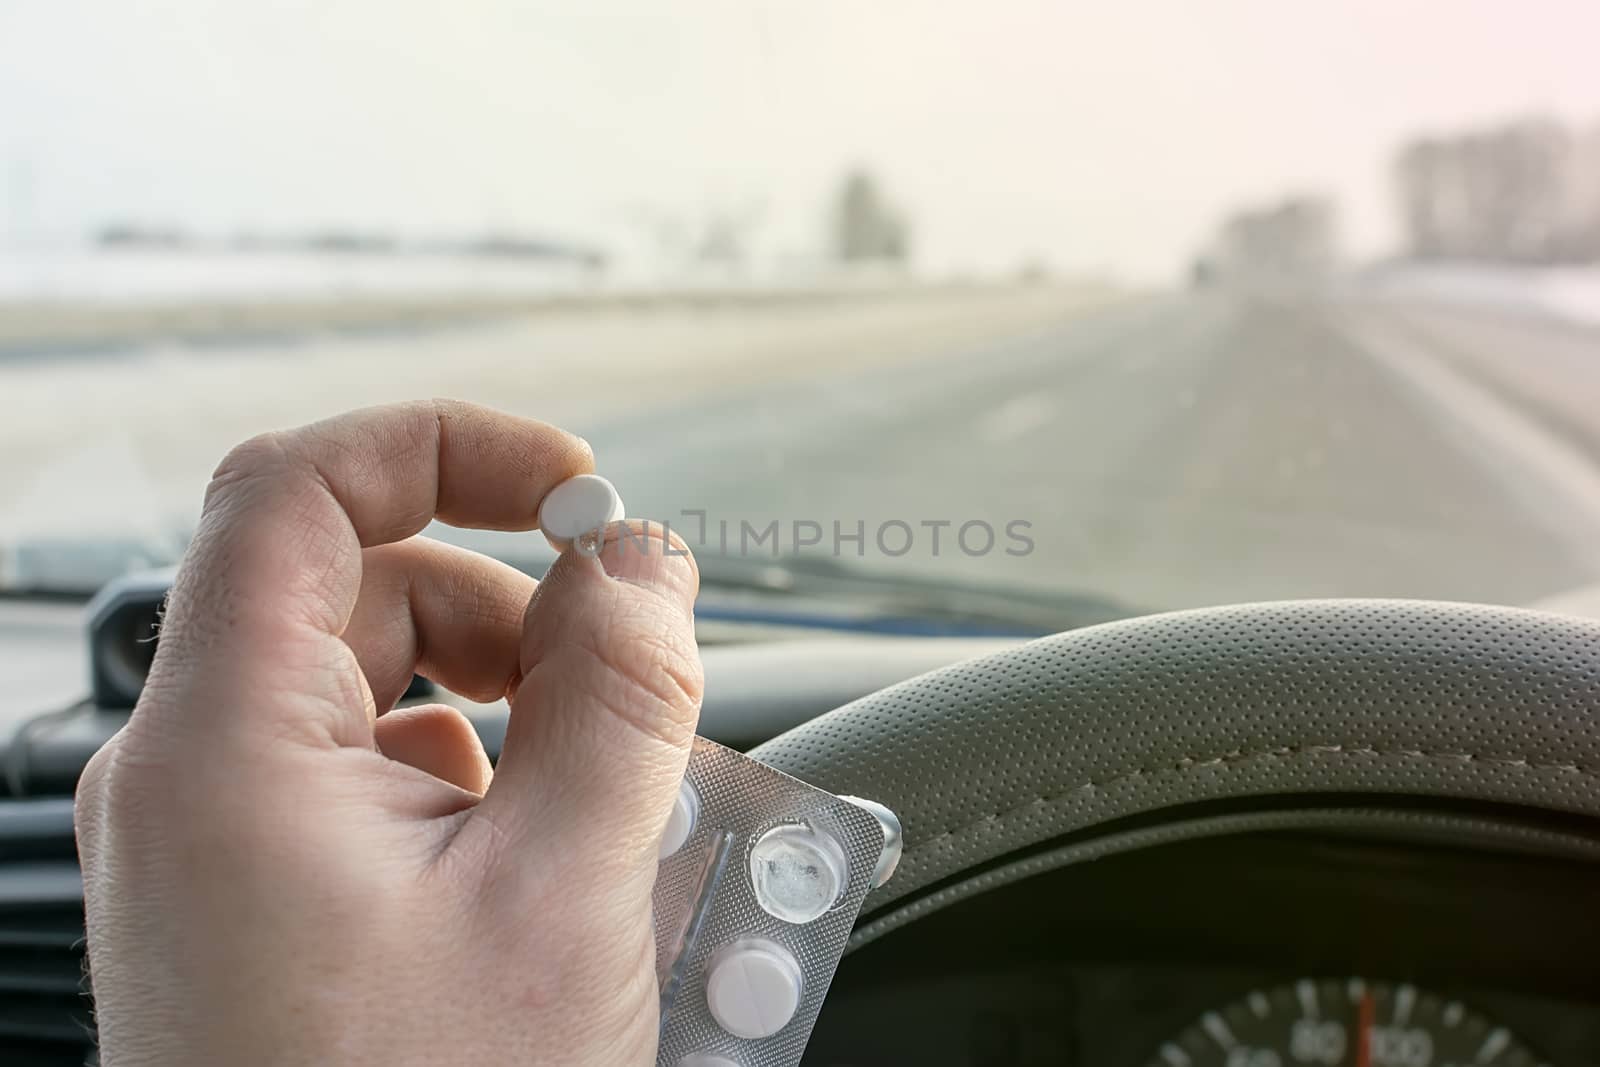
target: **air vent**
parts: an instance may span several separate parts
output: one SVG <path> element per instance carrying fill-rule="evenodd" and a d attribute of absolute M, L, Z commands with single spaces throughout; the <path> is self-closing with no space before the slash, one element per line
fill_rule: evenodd
<path fill-rule="evenodd" d="M 83 975 L 83 924 L 80 875 L 74 854 L 70 802 L 51 800 L 0 804 L 0 1063 L 10 1067 L 79 1067 L 94 1060 L 90 1004 Z"/>

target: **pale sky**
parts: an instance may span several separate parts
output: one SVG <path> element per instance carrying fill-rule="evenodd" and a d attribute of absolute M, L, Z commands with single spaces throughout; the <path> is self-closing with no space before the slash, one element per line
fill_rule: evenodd
<path fill-rule="evenodd" d="M 817 248 L 825 193 L 848 164 L 870 164 L 914 217 L 918 265 L 931 271 L 1004 269 L 1035 255 L 1064 270 L 1105 270 L 1136 279 L 1170 276 L 1230 206 L 1305 188 L 1337 196 L 1356 252 L 1380 251 L 1394 238 L 1386 184 L 1389 153 L 1402 135 L 1538 111 L 1600 122 L 1600 8 L 1587 0 L 1319 0 L 1103 0 L 1099 3 L 687 0 L 407 3 L 402 0 L 159 0 L 0 0 L 0 232 L 37 240 L 123 218 L 213 232 L 336 225 L 424 235 L 505 227 L 592 240 L 626 253 L 645 215 L 760 209 L 763 254 L 804 254 Z"/>

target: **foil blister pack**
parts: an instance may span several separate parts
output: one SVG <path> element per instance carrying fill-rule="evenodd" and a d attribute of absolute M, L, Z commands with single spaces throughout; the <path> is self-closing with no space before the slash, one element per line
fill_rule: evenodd
<path fill-rule="evenodd" d="M 866 894 L 890 875 L 900 847 L 898 822 L 881 804 L 829 794 L 730 749 L 697 737 L 678 802 L 667 830 L 652 899 L 661 1012 L 657 1067 L 793 1067 L 798 1064 Z"/>

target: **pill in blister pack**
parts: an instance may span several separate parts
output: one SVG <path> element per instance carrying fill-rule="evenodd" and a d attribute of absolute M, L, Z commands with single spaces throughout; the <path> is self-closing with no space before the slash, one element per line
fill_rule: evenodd
<path fill-rule="evenodd" d="M 698 737 L 664 838 L 653 901 L 662 1024 L 657 1067 L 791 1067 L 798 1063 L 866 893 L 889 877 L 900 846 L 898 822 L 882 805 L 828 794 L 730 749 Z"/>

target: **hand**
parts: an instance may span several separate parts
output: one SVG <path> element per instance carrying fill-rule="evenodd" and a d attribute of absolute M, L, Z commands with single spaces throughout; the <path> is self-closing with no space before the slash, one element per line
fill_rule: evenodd
<path fill-rule="evenodd" d="M 462 404 L 440 402 L 369 410 L 240 445 L 215 472 L 201 522 L 174 586 L 149 680 L 128 725 L 89 763 L 78 789 L 76 819 L 85 883 L 90 969 L 105 1067 L 216 1065 L 652 1064 L 659 1019 L 649 904 L 659 841 L 687 761 L 702 689 L 691 614 L 699 577 L 681 542 L 608 533 L 598 557 L 567 551 L 540 583 L 482 556 L 413 536 L 435 517 L 454 526 L 529 530 L 545 491 L 593 465 L 585 443 L 555 428 Z M 509 733 L 494 773 L 468 720 L 445 705 L 390 711 L 415 670 L 472 699 L 512 698 Z"/>

